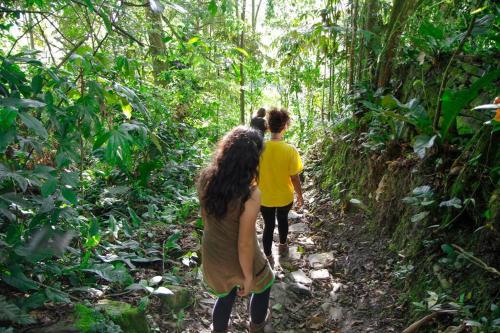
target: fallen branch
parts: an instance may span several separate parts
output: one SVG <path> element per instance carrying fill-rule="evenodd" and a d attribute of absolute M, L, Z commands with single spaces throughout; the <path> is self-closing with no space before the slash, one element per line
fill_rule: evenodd
<path fill-rule="evenodd" d="M 427 324 L 431 321 L 435 319 L 438 315 L 445 314 L 453 314 L 457 312 L 456 310 L 441 310 L 432 313 L 420 319 L 412 324 L 404 330 L 403 329 L 402 333 L 412 333 L 417 332 L 418 329 L 423 326 Z"/>
<path fill-rule="evenodd" d="M 495 268 L 490 266 L 480 259 L 467 252 L 462 248 L 456 244 L 452 244 L 452 247 L 456 250 L 466 259 L 477 266 L 491 273 L 498 275 L 500 275 L 500 272 L 496 269 Z"/>
<path fill-rule="evenodd" d="M 403 329 L 402 333 L 412 333 L 417 331 L 420 327 L 425 325 L 429 322 L 436 318 L 438 314 L 437 312 L 434 312 L 420 319 L 412 324 L 404 330 Z"/>

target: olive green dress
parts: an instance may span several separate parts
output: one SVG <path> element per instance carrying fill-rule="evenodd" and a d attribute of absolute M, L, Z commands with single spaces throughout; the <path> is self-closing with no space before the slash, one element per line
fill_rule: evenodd
<path fill-rule="evenodd" d="M 243 285 L 244 277 L 239 261 L 238 252 L 239 219 L 242 212 L 241 203 L 234 201 L 228 205 L 228 211 L 225 217 L 221 219 L 216 219 L 210 216 L 206 216 L 204 222 L 204 231 L 202 241 L 202 263 L 204 279 L 213 294 L 219 297 L 227 295 L 234 287 Z M 268 262 L 257 241 L 257 236 L 253 235 L 255 246 L 254 262 L 253 266 L 254 278 L 254 284 L 253 293 L 261 293 L 268 289 L 274 282 L 274 274 Z"/>

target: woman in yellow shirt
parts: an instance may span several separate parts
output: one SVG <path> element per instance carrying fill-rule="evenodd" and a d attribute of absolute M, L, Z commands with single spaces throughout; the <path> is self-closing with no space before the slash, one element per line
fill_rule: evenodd
<path fill-rule="evenodd" d="M 303 168 L 302 161 L 295 147 L 283 141 L 283 135 L 290 122 L 290 117 L 287 110 L 274 108 L 268 114 L 268 127 L 271 133 L 271 139 L 265 143 L 265 147 L 260 159 L 259 170 L 259 188 L 261 191 L 261 211 L 265 224 L 263 236 L 263 244 L 264 252 L 271 264 L 274 264 L 271 251 L 276 218 L 278 221 L 278 226 L 280 242 L 279 247 L 280 256 L 288 253 L 287 237 L 288 233 L 288 213 L 293 205 L 294 195 L 294 190 L 297 194 L 297 208 L 302 207 L 303 201 L 301 185 L 299 175 Z"/>

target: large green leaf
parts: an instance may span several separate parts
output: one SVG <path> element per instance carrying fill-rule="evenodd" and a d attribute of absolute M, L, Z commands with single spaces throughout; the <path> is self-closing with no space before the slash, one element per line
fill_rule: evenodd
<path fill-rule="evenodd" d="M 25 313 L 13 303 L 7 302 L 6 297 L 0 294 L 0 321 L 7 321 L 18 324 L 30 324 L 35 323 L 35 320 L 27 314 Z"/>
<path fill-rule="evenodd" d="M 431 137 L 426 135 L 417 135 L 419 136 L 415 137 L 415 141 L 413 145 L 414 151 L 422 160 L 424 158 L 427 151 L 429 149 L 434 145 L 435 140 L 437 136 L 435 135 Z"/>
<path fill-rule="evenodd" d="M 52 177 L 48 179 L 47 180 L 41 187 L 42 196 L 47 197 L 50 195 L 52 195 L 55 191 L 57 187 L 57 179 L 53 177 Z"/>
<path fill-rule="evenodd" d="M 91 269 L 84 269 L 83 271 L 89 272 L 93 273 L 97 275 L 101 278 L 109 282 L 122 284 L 123 285 L 130 285 L 133 281 L 132 277 L 129 274 L 125 266 L 119 263 L 114 266 L 110 264 L 102 264 L 96 265 Z"/>
<path fill-rule="evenodd" d="M 10 97 L 6 98 L 0 99 L 0 105 L 2 106 L 20 108 L 41 108 L 47 105 L 43 102 L 37 100 L 29 99 L 22 99 Z"/>
<path fill-rule="evenodd" d="M 498 69 L 485 75 L 473 83 L 470 88 L 456 92 L 449 90 L 445 91 L 442 97 L 442 114 L 441 135 L 443 139 L 447 137 L 449 129 L 455 119 L 462 110 L 467 107 L 469 103 L 473 101 L 478 95 L 481 89 L 489 85 L 498 78 L 500 77 L 500 70 Z"/>
<path fill-rule="evenodd" d="M 78 204 L 77 195 L 75 192 L 67 188 L 64 188 L 63 187 L 62 192 L 63 197 L 71 203 L 75 205 L 77 205 Z"/>
<path fill-rule="evenodd" d="M 16 265 L 9 268 L 11 269 L 1 274 L 0 273 L 0 278 L 7 284 L 24 292 L 31 290 L 38 290 L 38 285 L 34 281 L 26 277 L 26 275 L 22 272 L 20 266 Z"/>
<path fill-rule="evenodd" d="M 19 112 L 19 116 L 23 122 L 27 127 L 31 129 L 38 135 L 45 139 L 49 136 L 48 135 L 47 131 L 43 125 L 39 120 L 27 113 L 23 112 Z"/>

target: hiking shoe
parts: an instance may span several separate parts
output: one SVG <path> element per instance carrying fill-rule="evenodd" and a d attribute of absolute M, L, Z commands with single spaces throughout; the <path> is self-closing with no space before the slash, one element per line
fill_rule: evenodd
<path fill-rule="evenodd" d="M 271 333 L 275 332 L 271 321 L 272 318 L 270 309 L 268 307 L 268 311 L 266 317 L 266 318 L 263 323 L 257 324 L 250 322 L 249 329 L 249 333 Z"/>
<path fill-rule="evenodd" d="M 280 256 L 284 256 L 288 255 L 289 251 L 289 249 L 288 244 L 282 244 L 280 243 L 278 247 L 278 252 Z"/>
<path fill-rule="evenodd" d="M 272 269 L 274 269 L 275 262 L 274 261 L 273 255 L 272 254 L 268 256 L 266 256 L 266 257 Z"/>

